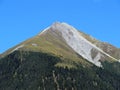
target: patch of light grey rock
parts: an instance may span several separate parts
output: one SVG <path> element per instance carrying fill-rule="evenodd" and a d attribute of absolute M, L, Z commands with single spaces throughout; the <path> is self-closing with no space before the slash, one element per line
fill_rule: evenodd
<path fill-rule="evenodd" d="M 120 63 L 120 60 L 117 61 Z"/>
<path fill-rule="evenodd" d="M 39 45 L 36 45 L 38 44 L 32 43 L 32 46 L 36 46 L 35 47 Z"/>
<path fill-rule="evenodd" d="M 108 54 L 104 52 L 104 51 L 97 47 L 87 40 L 82 36 L 81 36 L 77 30 L 73 27 L 72 27 L 69 25 L 65 23 L 54 23 L 56 24 L 52 25 L 53 30 L 57 30 L 62 33 L 62 35 L 65 40 L 70 47 L 80 55 L 84 58 L 91 62 L 97 66 L 102 67 L 102 65 L 100 61 L 98 61 L 102 58 L 100 57 L 104 55 L 103 54 L 115 60 L 118 60 Z M 91 55 L 92 54 L 91 51 L 93 48 L 97 50 L 98 52 L 97 54 L 93 59 Z"/>
<path fill-rule="evenodd" d="M 12 52 L 13 52 L 25 46 L 23 45 L 21 45 L 12 50 Z"/>
<path fill-rule="evenodd" d="M 53 30 L 57 30 L 62 33 L 62 36 L 65 40 L 68 45 L 76 52 L 84 58 L 90 62 L 94 64 L 99 67 L 102 67 L 102 65 L 100 61 L 101 58 L 105 55 L 115 60 L 118 60 L 116 59 L 105 52 L 90 42 L 81 35 L 80 34 L 75 28 L 65 23 L 61 23 L 57 22 L 58 23 L 55 23 L 50 27 L 46 28 L 44 31 L 43 30 L 41 34 L 40 32 L 40 35 L 47 31 L 49 28 L 51 28 Z M 92 56 L 92 49 L 96 49 L 97 51 L 97 53 L 95 57 L 93 59 Z"/>
<path fill-rule="evenodd" d="M 38 34 L 41 35 L 49 29 L 51 27 L 48 27 L 45 29 L 40 33 Z"/>

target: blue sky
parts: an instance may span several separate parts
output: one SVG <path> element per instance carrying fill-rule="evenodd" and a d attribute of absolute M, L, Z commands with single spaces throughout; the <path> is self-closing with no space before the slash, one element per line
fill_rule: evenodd
<path fill-rule="evenodd" d="M 1 53 L 10 48 L 31 37 L 35 35 L 48 26 L 57 21 L 64 22 L 65 22 L 84 32 L 93 36 L 102 41 L 108 42 L 114 45 L 115 46 L 120 47 L 120 41 L 119 37 L 120 33 L 120 0 L 0 0 L 0 53 Z"/>

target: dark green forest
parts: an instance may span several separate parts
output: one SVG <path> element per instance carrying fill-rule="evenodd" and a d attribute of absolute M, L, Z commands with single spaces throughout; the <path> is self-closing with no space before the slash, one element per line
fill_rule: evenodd
<path fill-rule="evenodd" d="M 119 67 L 120 69 L 120 64 L 116 64 L 111 63 L 103 62 L 103 64 L 105 68 L 99 68 L 95 66 L 89 67 L 83 67 L 83 65 L 79 64 L 81 63 L 75 64 L 77 68 L 75 69 L 70 69 L 66 67 L 65 68 L 61 67 L 56 67 L 55 64 L 62 61 L 59 57 L 55 57 L 55 56 L 50 54 L 39 52 L 38 52 L 16 51 L 12 53 L 5 57 L 0 59 L 0 90 L 120 90 L 120 74 Z"/>

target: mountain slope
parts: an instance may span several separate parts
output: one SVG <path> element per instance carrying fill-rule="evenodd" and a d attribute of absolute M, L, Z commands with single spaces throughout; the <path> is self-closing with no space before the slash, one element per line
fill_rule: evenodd
<path fill-rule="evenodd" d="M 89 67 L 83 67 L 80 63 L 76 65 L 77 67 L 77 69 L 72 68 L 70 69 L 66 67 L 66 68 L 55 67 L 55 66 L 57 63 L 63 61 L 58 57 L 56 57 L 52 55 L 44 53 L 38 52 L 28 52 L 24 51 L 21 53 L 20 51 L 16 51 L 14 52 L 0 60 L 0 90 L 119 90 L 120 84 L 120 73 L 118 76 L 116 73 L 110 72 L 106 69 L 99 68 L 95 66 Z M 22 62 L 21 60 L 22 58 Z"/>
<path fill-rule="evenodd" d="M 27 40 L 20 44 L 12 48 L 3 54 L 4 57 L 5 55 L 13 52 L 17 50 L 26 51 L 42 52 L 52 54 L 59 57 L 64 61 L 60 63 L 57 63 L 57 66 L 64 67 L 68 66 L 68 67 L 72 68 L 72 67 L 76 68 L 75 67 L 72 63 L 72 62 L 79 63 L 84 63 L 82 64 L 86 66 L 90 66 L 93 65 L 89 63 L 85 60 L 82 59 L 84 58 L 80 58 L 80 55 L 76 54 L 76 52 L 68 45 L 67 44 L 64 39 L 63 37 L 62 39 L 61 33 L 56 30 L 55 32 L 50 29 L 48 29 L 47 32 L 41 34 L 41 33 L 38 35 L 28 40 Z M 66 63 L 67 61 L 67 65 Z"/>
<path fill-rule="evenodd" d="M 51 26 L 47 28 L 37 35 L 25 41 L 3 53 L 0 59 L 0 90 L 120 90 L 120 64 L 117 59 L 119 59 L 118 53 L 119 49 L 116 48 L 111 45 L 111 47 L 109 44 L 105 44 L 93 38 L 88 35 L 76 30 L 75 28 L 65 23 L 61 23 L 57 22 L 58 23 L 55 23 Z M 115 51 L 114 55 L 111 54 Z M 112 50 L 108 51 L 110 50 L 112 46 Z"/>
<path fill-rule="evenodd" d="M 113 61 L 117 61 L 116 57 L 112 56 L 111 53 L 113 52 L 109 52 L 109 53 L 104 49 L 97 43 L 93 43 L 93 39 L 84 34 L 79 33 L 75 28 L 65 23 L 61 23 L 57 22 L 58 23 L 54 23 L 52 26 L 47 28 L 42 32 L 36 36 L 26 41 L 9 51 L 7 52 L 12 52 L 19 49 L 26 50 L 36 51 L 38 52 L 40 51 L 54 54 L 58 56 L 62 56 L 64 58 L 68 58 L 72 60 L 79 61 L 81 61 L 78 55 L 82 57 L 87 60 L 87 61 L 92 63 L 96 65 L 97 66 L 102 67 L 102 66 L 101 62 L 105 60 Z M 85 61 L 81 60 L 83 61 L 81 62 L 87 62 Z M 115 56 L 117 55 L 119 54 L 115 54 Z M 99 42 L 97 41 L 96 41 L 94 42 Z M 89 38 L 86 38 L 87 37 Z"/>
<path fill-rule="evenodd" d="M 112 56 L 113 57 L 119 60 L 120 58 L 120 49 L 115 47 L 116 46 L 112 46 L 111 44 L 104 42 L 102 42 L 96 39 L 91 36 L 79 31 L 80 35 L 81 35 L 89 41 L 101 49 L 105 52 Z"/>

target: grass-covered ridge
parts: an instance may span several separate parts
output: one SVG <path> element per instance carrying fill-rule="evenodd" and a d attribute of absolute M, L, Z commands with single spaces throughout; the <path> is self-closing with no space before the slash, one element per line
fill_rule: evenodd
<path fill-rule="evenodd" d="M 61 67 L 67 67 L 65 66 L 72 68 L 77 68 L 72 64 L 70 64 L 74 62 L 77 63 L 82 63 L 84 67 L 85 66 L 87 67 L 92 66 L 92 64 L 88 62 L 86 61 L 88 60 L 85 60 L 77 54 L 67 45 L 65 41 L 62 37 L 60 33 L 56 31 L 57 32 L 51 32 L 51 30 L 49 30 L 44 34 L 38 35 L 25 41 L 18 45 L 10 49 L 6 52 L 5 51 L 4 56 L 10 54 L 12 50 L 13 51 L 16 48 L 22 45 L 24 46 L 22 48 L 18 48 L 20 49 L 18 50 L 25 51 L 40 52 L 52 54 L 56 56 L 61 58 L 62 60 L 62 62 L 56 64 L 56 66 Z M 66 61 L 72 62 L 68 64 L 68 63 L 66 64 Z"/>
<path fill-rule="evenodd" d="M 71 64 L 65 64 L 67 60 L 72 63 L 73 62 L 77 63 L 81 63 L 86 66 L 88 67 L 92 65 L 91 63 L 87 62 L 87 60 L 85 60 L 73 51 L 74 50 L 70 48 L 66 43 L 63 38 L 60 37 L 63 37 L 59 35 L 61 35 L 60 33 L 56 31 L 54 36 L 53 32 L 49 31 L 48 30 L 45 34 L 39 35 L 36 36 L 28 40 L 23 43 L 21 43 L 25 46 L 23 47 L 19 50 L 26 51 L 31 51 L 38 52 L 49 53 L 61 58 L 63 61 L 57 64 L 57 66 L 58 66 L 62 67 L 61 66 L 65 67 L 67 66 L 73 68 L 74 68 L 76 67 Z M 64 65 L 63 63 L 64 61 Z"/>

